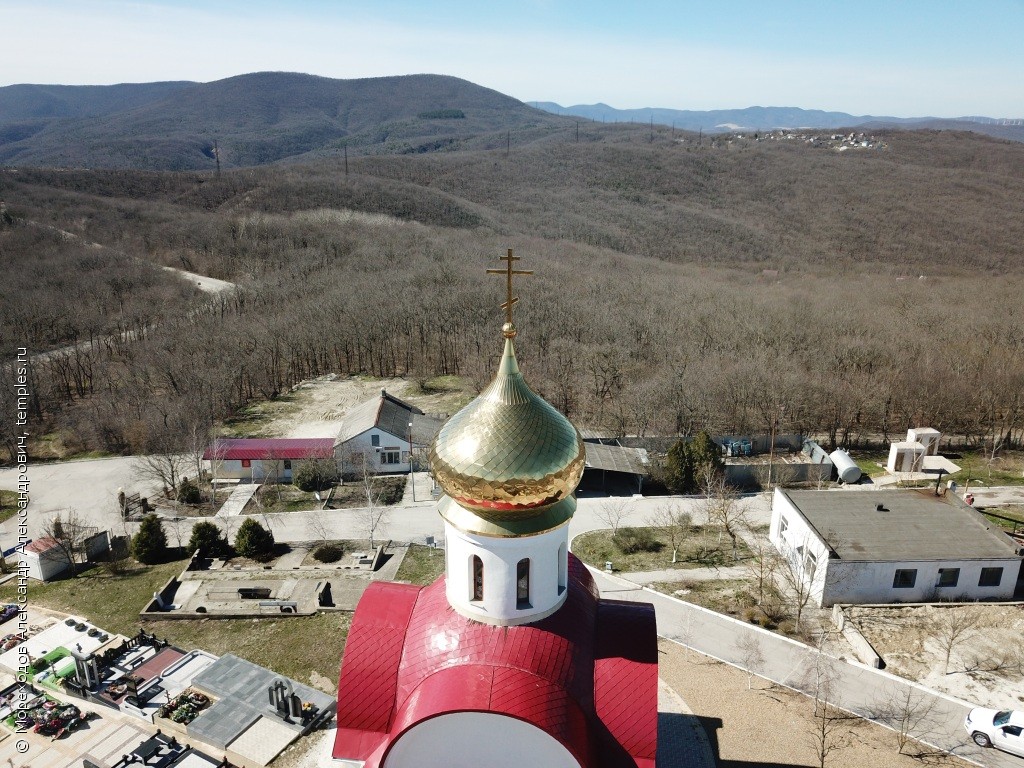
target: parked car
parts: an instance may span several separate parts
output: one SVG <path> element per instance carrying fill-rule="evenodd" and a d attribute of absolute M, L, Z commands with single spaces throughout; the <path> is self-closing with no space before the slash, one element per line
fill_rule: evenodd
<path fill-rule="evenodd" d="M 968 714 L 964 723 L 965 728 L 975 743 L 983 747 L 994 747 L 1024 758 L 1024 712 L 1017 711 L 974 708 Z"/>

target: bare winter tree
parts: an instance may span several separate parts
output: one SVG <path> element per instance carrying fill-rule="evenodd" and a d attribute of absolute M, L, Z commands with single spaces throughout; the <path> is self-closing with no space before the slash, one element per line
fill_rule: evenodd
<path fill-rule="evenodd" d="M 43 526 L 42 531 L 44 536 L 53 539 L 59 552 L 59 558 L 68 565 L 73 575 L 78 570 L 78 563 L 85 559 L 85 541 L 97 531 L 96 527 L 87 524 L 85 518 L 80 517 L 74 509 L 69 509 L 63 514 L 58 514 Z"/>
<path fill-rule="evenodd" d="M 827 643 L 827 631 L 819 637 L 818 648 L 810 652 L 814 655 L 814 664 L 809 674 L 809 694 L 813 697 L 814 709 L 813 726 L 810 736 L 819 768 L 826 768 L 832 753 L 847 745 L 849 738 L 848 721 L 854 717 L 842 709 L 838 689 L 836 661 L 820 649 Z"/>
<path fill-rule="evenodd" d="M 692 528 L 692 515 L 688 512 L 682 511 L 676 503 L 668 502 L 658 506 L 646 521 L 648 526 L 657 530 L 668 539 L 672 552 L 672 564 L 678 563 L 678 550 Z"/>
<path fill-rule="evenodd" d="M 872 708 L 871 718 L 886 725 L 894 731 L 899 754 L 905 754 L 908 744 L 912 741 L 920 741 L 935 733 L 939 722 L 935 715 L 935 699 L 909 684 L 902 684 L 893 689 Z"/>
<path fill-rule="evenodd" d="M 137 457 L 134 463 L 136 474 L 144 481 L 160 485 L 168 497 L 178 500 L 179 486 L 183 477 L 187 475 L 194 462 L 186 448 L 169 436 L 162 436 L 152 442 L 150 451 L 145 455 Z"/>
<path fill-rule="evenodd" d="M 185 518 L 174 516 L 162 518 L 161 521 L 169 532 L 173 535 L 177 551 L 180 555 L 185 542 L 187 542 L 187 537 L 183 539 L 183 535 L 189 532 L 190 527 L 186 528 L 186 522 Z"/>
<path fill-rule="evenodd" d="M 217 478 L 222 469 L 224 459 L 227 454 L 228 446 L 214 433 L 211 444 L 209 445 L 210 467 L 210 501 L 211 509 L 216 514 L 217 506 Z"/>
<path fill-rule="evenodd" d="M 773 545 L 761 536 L 757 536 L 750 545 L 752 554 L 746 565 L 750 580 L 755 588 L 757 605 L 760 606 L 765 602 L 766 594 L 769 590 L 774 590 L 774 581 L 776 572 L 780 566 L 780 555 Z"/>
<path fill-rule="evenodd" d="M 386 526 L 388 517 L 388 508 L 380 502 L 381 492 L 378 486 L 378 476 L 372 469 L 365 455 L 361 453 L 361 467 L 359 471 L 358 480 L 365 497 L 366 505 L 357 512 L 357 517 L 363 530 L 367 532 L 369 543 L 371 548 L 375 546 L 375 536 L 381 528 Z"/>
<path fill-rule="evenodd" d="M 315 510 L 306 514 L 306 523 L 310 540 L 315 540 L 325 544 L 331 540 L 330 530 L 327 521 L 326 513 L 319 510 Z"/>
<path fill-rule="evenodd" d="M 949 667 L 951 656 L 956 649 L 975 634 L 978 629 L 982 619 L 982 613 L 976 607 L 970 606 L 939 607 L 934 627 L 934 636 L 943 654 L 944 662 L 944 673 L 949 675 Z"/>
<path fill-rule="evenodd" d="M 754 676 L 759 674 L 758 670 L 762 669 L 766 661 L 759 639 L 753 632 L 742 632 L 736 643 L 736 647 L 740 654 L 740 664 L 746 670 L 748 679 L 748 690 L 751 690 Z"/>
<path fill-rule="evenodd" d="M 737 562 L 739 558 L 738 551 L 740 532 L 749 528 L 747 504 L 741 497 L 738 491 L 726 482 L 723 474 L 707 472 L 700 480 L 703 494 L 701 505 L 709 524 L 718 527 L 730 538 L 733 562 Z"/>
<path fill-rule="evenodd" d="M 812 590 L 816 566 L 811 560 L 807 548 L 807 541 L 790 552 L 782 555 L 778 560 L 778 566 L 775 570 L 775 577 L 794 615 L 795 629 L 800 630 L 803 614 L 811 602 L 813 594 Z"/>
<path fill-rule="evenodd" d="M 619 498 L 613 497 L 600 504 L 596 513 L 599 520 L 612 529 L 612 536 L 616 535 L 619 526 L 629 507 L 629 500 L 624 498 Z"/>

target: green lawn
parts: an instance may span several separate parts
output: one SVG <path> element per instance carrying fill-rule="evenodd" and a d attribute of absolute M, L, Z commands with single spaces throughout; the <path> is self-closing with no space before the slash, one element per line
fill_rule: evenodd
<path fill-rule="evenodd" d="M 406 581 L 414 584 L 423 585 L 431 584 L 444 572 L 445 556 L 445 550 L 417 544 L 411 544 L 395 577 L 396 581 Z"/>
<path fill-rule="evenodd" d="M 592 531 L 576 537 L 572 544 L 572 552 L 583 561 L 595 567 L 603 568 L 607 561 L 611 561 L 615 571 L 633 572 L 663 569 L 689 569 L 703 567 L 718 567 L 734 565 L 729 537 L 713 526 L 693 526 L 680 545 L 676 564 L 672 562 L 672 549 L 668 540 L 661 532 L 651 529 L 655 542 L 655 550 L 624 553 L 612 539 L 611 530 Z M 738 551 L 740 563 L 749 555 L 749 548 L 740 540 Z"/>
<path fill-rule="evenodd" d="M 961 471 L 944 477 L 945 480 L 953 479 L 962 486 L 970 480 L 972 486 L 980 483 L 987 486 L 1024 485 L 1024 453 L 1017 451 L 1000 451 L 993 460 L 985 451 L 965 451 L 956 457 L 951 457 L 952 461 L 961 467 Z"/>
<path fill-rule="evenodd" d="M 182 571 L 186 561 L 181 560 L 154 566 L 138 566 L 124 575 L 112 576 L 98 569 L 92 569 L 76 577 L 45 584 L 30 584 L 28 603 L 83 616 L 107 631 L 130 635 L 142 627 L 186 650 L 199 648 L 218 655 L 230 652 L 307 684 L 316 679 L 336 685 L 339 662 L 351 618 L 348 613 L 331 613 L 285 619 L 207 620 L 181 620 L 141 622 L 137 614 L 168 579 Z M 13 583 L 0 587 L 0 602 L 12 602 L 16 596 Z"/>
<path fill-rule="evenodd" d="M 1018 506 L 1007 506 L 1003 507 L 994 507 L 982 512 L 983 515 L 997 525 L 1004 529 L 1013 533 L 1024 531 L 1024 507 Z"/>
<path fill-rule="evenodd" d="M 4 490 L 0 489 L 0 522 L 6 521 L 17 514 L 17 507 L 18 495 L 16 491 Z"/>
<path fill-rule="evenodd" d="M 855 462 L 864 474 L 870 477 L 882 475 L 886 473 L 885 467 L 888 457 L 888 452 L 884 451 L 865 451 L 855 450 L 850 452 L 850 456 Z"/>

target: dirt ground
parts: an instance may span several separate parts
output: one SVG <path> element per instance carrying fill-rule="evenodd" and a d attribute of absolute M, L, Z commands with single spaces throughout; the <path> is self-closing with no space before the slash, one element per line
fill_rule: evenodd
<path fill-rule="evenodd" d="M 256 404 L 242 417 L 234 421 L 229 427 L 235 436 L 304 438 L 336 436 L 347 413 L 351 408 L 376 396 L 383 389 L 430 414 L 452 414 L 470 399 L 471 395 L 458 388 L 457 382 L 450 388 L 424 392 L 417 382 L 398 378 L 382 380 L 329 375 L 304 382 L 279 400 Z"/>
<path fill-rule="evenodd" d="M 918 682 L 930 688 L 984 707 L 1021 709 L 1024 702 L 1024 604 L 979 604 L 882 607 L 849 607 L 846 613 L 887 664 L 886 671 Z M 945 662 L 946 648 L 950 648 L 948 671 Z"/>
<path fill-rule="evenodd" d="M 819 765 L 812 735 L 814 706 L 811 699 L 755 677 L 748 691 L 748 677 L 744 672 L 666 640 L 660 640 L 659 672 L 661 677 L 683 699 L 694 714 L 701 718 L 717 750 L 720 768 L 739 768 L 753 766 L 760 768 L 788 768 Z M 903 766 L 939 765 L 966 768 L 970 763 L 948 756 L 922 758 L 898 753 L 896 735 L 885 727 L 852 718 L 840 732 L 841 746 L 828 756 L 829 768 L 899 768 Z M 907 751 L 914 751 L 911 743 Z"/>

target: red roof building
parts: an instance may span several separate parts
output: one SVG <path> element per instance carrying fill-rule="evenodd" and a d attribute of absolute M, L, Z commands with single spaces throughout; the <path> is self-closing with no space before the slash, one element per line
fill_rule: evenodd
<path fill-rule="evenodd" d="M 219 439 L 205 450 L 202 459 L 207 460 L 219 459 L 224 461 L 253 460 L 297 460 L 323 458 L 333 458 L 333 438 L 274 438 L 270 439 L 240 438 L 238 439 Z"/>

